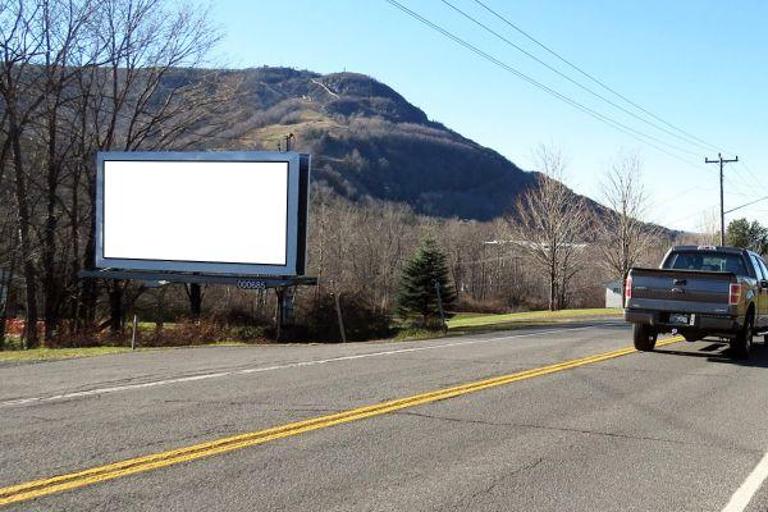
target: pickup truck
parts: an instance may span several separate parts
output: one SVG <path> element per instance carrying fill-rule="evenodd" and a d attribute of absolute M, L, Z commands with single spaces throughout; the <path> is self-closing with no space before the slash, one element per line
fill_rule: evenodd
<path fill-rule="evenodd" d="M 624 319 L 633 324 L 633 339 L 635 347 L 641 351 L 650 351 L 654 349 L 658 334 L 672 332 L 680 333 L 688 342 L 714 336 L 719 341 L 728 340 L 732 354 L 738 357 L 749 357 L 754 335 L 768 331 L 768 269 L 764 260 L 756 253 L 738 248 L 717 246 L 675 246 L 668 251 L 658 269 L 646 268 L 631 268 L 626 276 L 624 292 L 625 298 Z M 768 344 L 768 333 L 763 340 Z"/>

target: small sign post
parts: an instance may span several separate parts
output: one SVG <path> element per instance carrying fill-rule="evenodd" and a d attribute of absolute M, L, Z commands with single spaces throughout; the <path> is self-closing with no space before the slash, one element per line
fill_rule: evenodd
<path fill-rule="evenodd" d="M 133 318 L 132 327 L 131 345 L 131 349 L 133 352 L 136 348 L 136 341 L 137 337 L 138 323 L 137 314 L 134 314 Z"/>

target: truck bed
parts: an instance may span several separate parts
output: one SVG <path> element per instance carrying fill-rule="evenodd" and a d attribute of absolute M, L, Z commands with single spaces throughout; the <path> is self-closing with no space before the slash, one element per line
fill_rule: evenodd
<path fill-rule="evenodd" d="M 632 294 L 627 305 L 629 309 L 645 309 L 657 311 L 725 315 L 735 313 L 729 305 L 729 284 L 738 282 L 737 276 L 731 272 L 645 268 L 633 268 L 630 273 L 632 280 Z"/>

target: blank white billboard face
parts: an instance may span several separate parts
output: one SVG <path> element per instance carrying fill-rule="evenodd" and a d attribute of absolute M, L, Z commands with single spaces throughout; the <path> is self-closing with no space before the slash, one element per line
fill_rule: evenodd
<path fill-rule="evenodd" d="M 208 161 L 176 161 L 106 160 L 103 166 L 103 257 L 110 259 L 274 265 L 286 265 L 288 218 L 288 162 Z"/>

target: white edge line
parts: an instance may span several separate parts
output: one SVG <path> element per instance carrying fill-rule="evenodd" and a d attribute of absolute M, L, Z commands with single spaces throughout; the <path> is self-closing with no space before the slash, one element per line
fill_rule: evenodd
<path fill-rule="evenodd" d="M 579 327 L 543 330 L 529 333 L 471 340 L 427 346 L 343 356 L 320 360 L 315 360 L 239 370 L 220 372 L 168 379 L 128 385 L 101 388 L 55 395 L 24 398 L 0 402 L 0 408 L 58 401 L 147 388 L 173 384 L 197 381 L 224 377 L 311 366 L 337 362 L 392 355 L 468 345 L 487 343 L 503 340 L 535 336 L 560 332 L 583 330 L 596 327 L 593 325 Z"/>
<path fill-rule="evenodd" d="M 768 453 L 766 453 L 739 488 L 735 492 L 728 503 L 722 510 L 722 512 L 743 512 L 747 507 L 754 496 L 768 477 Z"/>

